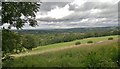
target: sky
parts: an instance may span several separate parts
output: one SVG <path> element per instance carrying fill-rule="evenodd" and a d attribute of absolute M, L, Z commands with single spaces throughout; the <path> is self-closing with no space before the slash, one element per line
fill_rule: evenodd
<path fill-rule="evenodd" d="M 99 27 L 118 26 L 118 1 L 120 0 L 41 0 L 42 2 L 41 7 L 40 5 L 40 10 L 37 14 L 36 12 L 36 17 L 38 24 L 39 25 L 35 27 L 31 27 L 27 24 L 22 28 L 25 29 L 62 29 L 75 28 L 92 27 Z M 7 27 L 7 24 L 2 25 L 6 27 Z M 13 26 L 12 29 L 14 29 Z"/>

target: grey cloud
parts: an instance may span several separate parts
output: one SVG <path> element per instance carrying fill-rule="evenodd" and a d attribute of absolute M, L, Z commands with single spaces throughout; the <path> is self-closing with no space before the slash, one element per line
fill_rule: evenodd
<path fill-rule="evenodd" d="M 83 19 L 88 18 L 109 18 L 117 16 L 116 12 L 117 14 L 117 4 L 113 5 L 108 3 L 101 3 L 91 2 L 87 2 L 82 6 L 81 6 L 78 8 L 76 9 L 75 7 L 78 5 L 73 5 L 69 4 L 69 8 L 70 6 L 69 10 L 74 10 L 72 11 L 76 12 L 70 15 L 60 19 L 48 18 L 49 17 L 45 18 L 41 18 L 37 20 L 44 21 L 50 22 L 51 21 L 57 22 L 61 21 L 59 22 L 64 21 L 70 22 L 68 21 L 74 21 Z M 101 13 L 93 14 L 89 13 L 91 12 L 89 11 L 93 9 L 100 9 L 101 11 Z M 66 5 L 66 4 L 62 5 L 60 6 L 62 7 Z M 50 4 L 47 6 L 52 5 L 52 3 Z M 51 9 L 50 7 L 49 10 Z M 58 4 L 57 2 L 56 4 Z M 48 9 L 47 7 L 46 9 Z"/>
<path fill-rule="evenodd" d="M 61 23 L 58 23 L 54 22 L 54 24 L 46 24 L 48 23 L 43 24 L 39 24 L 39 26 L 47 28 L 57 28 L 55 27 L 60 28 L 75 28 L 88 27 L 100 27 L 113 26 L 118 26 L 118 24 L 116 23 L 114 24 L 110 22 L 105 23 L 107 22 L 99 23 L 90 23 L 92 22 L 86 23 L 68 23 L 70 22 L 64 23 L 65 22 Z"/>
<path fill-rule="evenodd" d="M 56 6 L 61 7 L 63 7 L 68 4 L 69 6 L 69 11 L 73 11 L 75 12 L 69 15 L 59 19 L 52 18 L 50 17 L 36 19 L 38 20 L 38 25 L 40 25 L 34 28 L 39 29 L 47 29 L 52 28 L 50 29 L 57 28 L 71 28 L 86 27 L 98 27 L 102 26 L 100 27 L 105 26 L 118 26 L 118 22 L 117 17 L 118 19 L 118 13 L 117 15 L 118 11 L 118 4 L 111 4 L 108 2 L 109 3 L 93 2 L 86 2 L 86 3 L 82 5 L 77 8 L 76 9 L 77 5 L 73 4 L 75 5 L 71 5 L 70 3 L 66 2 L 45 2 L 45 3 L 43 2 L 41 6 L 40 12 L 43 14 L 44 14 L 50 11 L 56 7 Z M 92 8 L 93 9 L 97 9 L 101 10 L 101 12 L 91 13 Z M 23 28 L 32 28 L 33 30 L 33 27 L 30 27 L 26 26 Z M 83 22 L 81 21 L 83 20 L 85 19 L 89 19 Z M 99 21 L 94 21 L 97 19 Z"/>
<path fill-rule="evenodd" d="M 82 17 L 80 18 L 89 17 L 98 17 L 96 18 L 104 17 L 108 17 L 106 18 L 110 17 L 117 16 L 118 9 L 117 4 L 113 5 L 114 4 L 104 3 L 99 2 L 101 3 L 91 2 L 86 2 L 84 5 L 79 7 L 80 8 L 74 8 L 77 6 L 73 5 L 70 5 L 70 10 L 74 10 L 76 12 L 73 14 L 69 16 L 73 17 Z M 101 11 L 101 13 L 94 14 L 90 14 L 90 10 L 93 9 L 100 9 Z M 80 12 L 83 13 L 81 16 Z M 87 13 L 86 14 L 86 12 L 87 12 Z M 75 15 L 76 15 L 77 16 L 75 16 Z"/>
<path fill-rule="evenodd" d="M 81 7 L 80 5 L 77 9 L 76 6 L 78 6 L 74 4 L 74 5 L 69 4 L 70 8 L 69 7 L 70 10 L 79 11 L 77 12 L 82 11 L 88 11 L 92 9 L 105 9 L 114 5 L 111 4 L 109 3 L 96 2 L 95 2 L 88 2 L 84 3 Z"/>
<path fill-rule="evenodd" d="M 57 5 L 59 7 L 63 7 L 67 4 L 69 3 L 67 2 L 44 2 L 41 4 L 41 8 L 40 11 L 46 12 L 52 10 L 50 9 L 54 9 Z"/>
<path fill-rule="evenodd" d="M 70 17 L 74 18 L 78 18 L 76 17 L 81 18 L 111 18 L 116 17 L 117 18 L 118 13 L 117 15 L 118 9 L 117 4 L 114 5 L 110 4 L 106 4 L 102 3 L 104 4 L 101 3 L 97 5 L 97 3 L 87 3 L 83 6 L 81 7 L 83 8 L 80 7 L 76 9 L 74 9 L 76 12 L 74 14 L 70 15 Z M 95 14 L 91 14 L 90 11 L 92 9 L 99 9 L 102 11 L 99 13 Z M 81 14 L 80 15 L 80 13 L 81 13 Z M 69 17 L 69 16 L 68 16 L 68 17 Z"/>

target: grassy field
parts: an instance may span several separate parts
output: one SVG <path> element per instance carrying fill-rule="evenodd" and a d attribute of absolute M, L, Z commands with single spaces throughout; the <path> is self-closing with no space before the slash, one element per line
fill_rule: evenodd
<path fill-rule="evenodd" d="M 80 41 L 82 45 L 83 44 L 86 44 L 88 40 L 89 42 L 91 40 L 95 43 L 101 41 L 108 40 L 109 37 L 113 37 L 114 39 L 119 37 L 116 35 L 115 36 L 111 36 L 99 37 L 89 38 L 78 40 L 73 41 L 69 42 L 60 43 L 54 44 L 43 46 L 42 47 L 40 46 L 36 48 L 32 49 L 36 51 L 37 50 L 43 50 L 53 48 L 58 48 L 68 46 L 75 45 L 75 42 Z"/>
<path fill-rule="evenodd" d="M 59 49 L 61 47 L 69 46 L 74 45 L 76 41 L 80 41 L 83 45 L 83 46 L 74 46 L 76 47 L 61 50 L 48 52 L 42 54 L 38 54 L 34 55 L 24 56 L 18 57 L 13 60 L 10 60 L 3 63 L 3 68 L 4 66 L 13 67 L 115 67 L 117 66 L 117 62 L 118 56 L 117 58 L 118 52 L 118 44 L 116 38 L 118 38 L 118 36 L 108 36 L 104 37 L 88 38 L 86 39 L 78 40 L 70 42 L 54 44 L 48 46 L 44 46 L 33 49 L 34 50 L 28 53 L 35 52 L 36 52 L 49 49 L 56 48 L 54 49 Z M 88 45 L 84 45 L 88 41 L 91 40 L 95 43 Z M 110 37 L 112 37 L 116 40 L 106 40 Z M 26 53 L 21 53 L 24 54 Z M 101 41 L 103 42 L 100 42 Z"/>
<path fill-rule="evenodd" d="M 48 51 L 48 53 L 51 49 L 52 50 L 56 49 L 54 50 L 66 47 L 74 46 L 77 41 L 80 41 L 82 45 L 83 44 L 87 44 L 87 42 L 91 40 L 91 42 L 92 40 L 94 44 L 95 43 L 108 40 L 109 37 L 113 37 L 114 39 L 118 38 L 118 35 L 113 35 L 115 36 L 111 36 L 97 37 L 89 38 L 78 40 L 73 41 L 69 42 L 60 43 L 54 44 L 43 46 L 38 46 L 37 48 L 33 48 L 33 50 L 31 51 L 25 52 L 18 54 L 16 54 L 12 55 L 16 57 L 23 56 L 36 54 L 43 53 Z"/>

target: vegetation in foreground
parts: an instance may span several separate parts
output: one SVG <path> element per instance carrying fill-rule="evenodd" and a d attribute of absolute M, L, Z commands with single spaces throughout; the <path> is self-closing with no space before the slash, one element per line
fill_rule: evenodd
<path fill-rule="evenodd" d="M 3 67 L 7 66 L 10 67 L 117 67 L 118 51 L 118 45 L 117 41 L 113 40 L 109 41 L 108 39 L 108 42 L 103 42 L 100 44 L 93 44 L 90 46 L 86 46 L 76 47 L 71 49 L 67 49 L 60 51 L 55 51 L 47 53 L 42 54 L 34 55 L 23 57 L 16 58 L 12 60 L 6 61 L 3 63 Z"/>

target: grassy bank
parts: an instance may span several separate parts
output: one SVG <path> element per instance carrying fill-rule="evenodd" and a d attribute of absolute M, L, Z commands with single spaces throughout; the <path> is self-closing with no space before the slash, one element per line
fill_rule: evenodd
<path fill-rule="evenodd" d="M 91 38 L 80 40 L 83 44 L 87 42 L 86 41 L 90 40 L 94 41 L 98 42 L 96 41 L 101 41 L 101 40 L 104 42 L 88 45 L 90 46 L 80 46 L 68 49 L 66 49 L 58 51 L 54 51 L 48 52 L 41 54 L 33 55 L 22 57 L 14 58 L 16 59 L 4 62 L 3 66 L 16 67 L 115 67 L 117 66 L 117 62 L 118 56 L 117 58 L 118 52 L 118 45 L 117 40 L 112 40 L 104 41 L 102 40 L 107 40 L 108 37 L 112 37 L 110 36 L 105 37 Z M 72 42 L 71 42 L 63 43 L 54 44 L 53 43 L 53 47 L 62 46 L 69 46 L 69 43 L 71 44 L 70 45 L 75 43 L 74 42 L 79 41 L 77 40 Z M 35 49 L 32 51 L 44 50 L 40 48 L 42 48 L 43 47 L 39 47 Z M 51 47 L 52 47 L 52 46 L 48 46 L 48 48 L 43 48 L 46 49 L 47 49 Z M 114 36 L 114 38 L 117 38 L 117 36 Z"/>
<path fill-rule="evenodd" d="M 38 54 L 42 52 L 48 51 L 49 50 L 58 49 L 66 47 L 69 47 L 75 45 L 75 43 L 79 41 L 80 42 L 82 43 L 80 44 L 87 44 L 88 41 L 93 41 L 93 43 L 101 42 L 104 41 L 108 40 L 108 38 L 112 37 L 114 39 L 118 38 L 118 35 L 113 35 L 115 36 L 111 36 L 97 37 L 89 38 L 78 40 L 73 41 L 69 42 L 59 43 L 49 45 L 43 46 L 38 46 L 37 48 L 33 48 L 33 50 L 32 51 L 24 52 L 19 54 L 15 54 L 13 55 L 17 57 L 18 55 L 18 57 L 21 56 L 32 55 L 38 53 Z"/>

